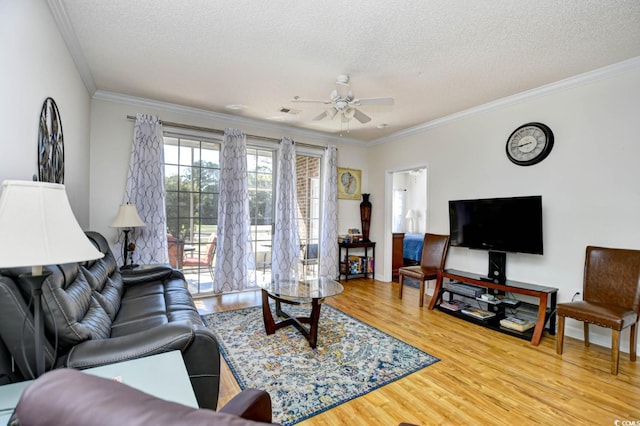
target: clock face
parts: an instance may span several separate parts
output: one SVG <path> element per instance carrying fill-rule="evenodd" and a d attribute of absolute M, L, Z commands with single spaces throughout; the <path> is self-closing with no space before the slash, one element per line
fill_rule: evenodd
<path fill-rule="evenodd" d="M 553 146 L 554 140 L 552 131 L 549 127 L 541 123 L 528 123 L 516 129 L 509 137 L 506 146 L 506 153 L 509 160 L 518 165 L 525 166 L 536 164 L 548 156 Z"/>

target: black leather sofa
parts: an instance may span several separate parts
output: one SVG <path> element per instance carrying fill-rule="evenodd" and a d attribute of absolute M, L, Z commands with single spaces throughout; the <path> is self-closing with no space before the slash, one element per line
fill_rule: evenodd
<path fill-rule="evenodd" d="M 121 273 L 104 237 L 96 232 L 87 232 L 87 236 L 105 256 L 94 261 L 45 267 L 52 274 L 45 280 L 42 291 L 46 340 L 44 346 L 47 370 L 63 367 L 82 369 L 143 357 L 173 350 L 180 350 L 200 407 L 216 409 L 219 386 L 220 358 L 218 344 L 213 334 L 204 325 L 198 313 L 182 273 L 167 266 L 161 266 Z M 30 271 L 27 267 L 0 270 L 0 337 L 15 365 L 11 374 L 12 380 L 31 379 L 35 370 L 33 309 L 30 303 L 31 295 L 20 275 Z"/>

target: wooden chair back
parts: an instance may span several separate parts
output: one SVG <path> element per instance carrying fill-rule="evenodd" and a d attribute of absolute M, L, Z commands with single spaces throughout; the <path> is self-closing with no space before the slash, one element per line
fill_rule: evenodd
<path fill-rule="evenodd" d="M 449 246 L 450 235 L 442 235 L 426 233 L 424 238 L 420 266 L 428 268 L 443 269 L 445 265 L 446 258 Z"/>
<path fill-rule="evenodd" d="M 640 250 L 619 249 L 588 246 L 586 252 L 583 291 L 583 300 L 587 302 L 596 303 L 613 304 L 633 311 L 640 315 Z"/>

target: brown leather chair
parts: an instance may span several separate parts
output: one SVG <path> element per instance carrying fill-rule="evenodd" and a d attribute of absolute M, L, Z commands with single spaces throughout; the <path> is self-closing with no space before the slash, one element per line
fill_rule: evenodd
<path fill-rule="evenodd" d="M 420 299 L 419 306 L 422 307 L 424 303 L 424 299 L 425 281 L 436 279 L 438 271 L 443 269 L 444 267 L 449 246 L 449 235 L 440 235 L 427 233 L 424 238 L 422 250 L 421 261 L 419 265 L 399 268 L 399 297 L 402 298 L 404 277 L 409 277 L 414 278 L 420 281 Z"/>
<path fill-rule="evenodd" d="M 630 361 L 636 361 L 637 327 L 640 311 L 640 250 L 619 249 L 588 246 L 586 250 L 583 289 L 583 300 L 569 303 L 562 303 L 557 305 L 558 328 L 557 332 L 556 349 L 558 354 L 562 355 L 563 347 L 565 318 L 569 317 L 583 322 L 585 347 L 589 347 L 589 323 L 612 329 L 612 341 L 611 374 L 618 374 L 620 332 L 630 326 Z"/>
<path fill-rule="evenodd" d="M 24 426 L 99 425 L 173 425 L 259 426 L 272 423 L 272 406 L 270 397 L 267 392 L 255 389 L 246 389 L 237 395 L 217 412 L 207 409 L 199 409 L 160 399 L 121 383 L 70 369 L 56 369 L 44 374 L 27 387 L 20 398 L 16 408 L 17 424 Z"/>

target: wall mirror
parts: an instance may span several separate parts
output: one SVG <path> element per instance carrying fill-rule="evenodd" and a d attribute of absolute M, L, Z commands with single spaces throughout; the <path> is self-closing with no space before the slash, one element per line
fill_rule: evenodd
<path fill-rule="evenodd" d="M 60 114 L 55 101 L 49 97 L 44 102 L 41 111 L 39 123 L 38 146 L 38 181 L 64 184 L 64 146 L 62 124 Z"/>

